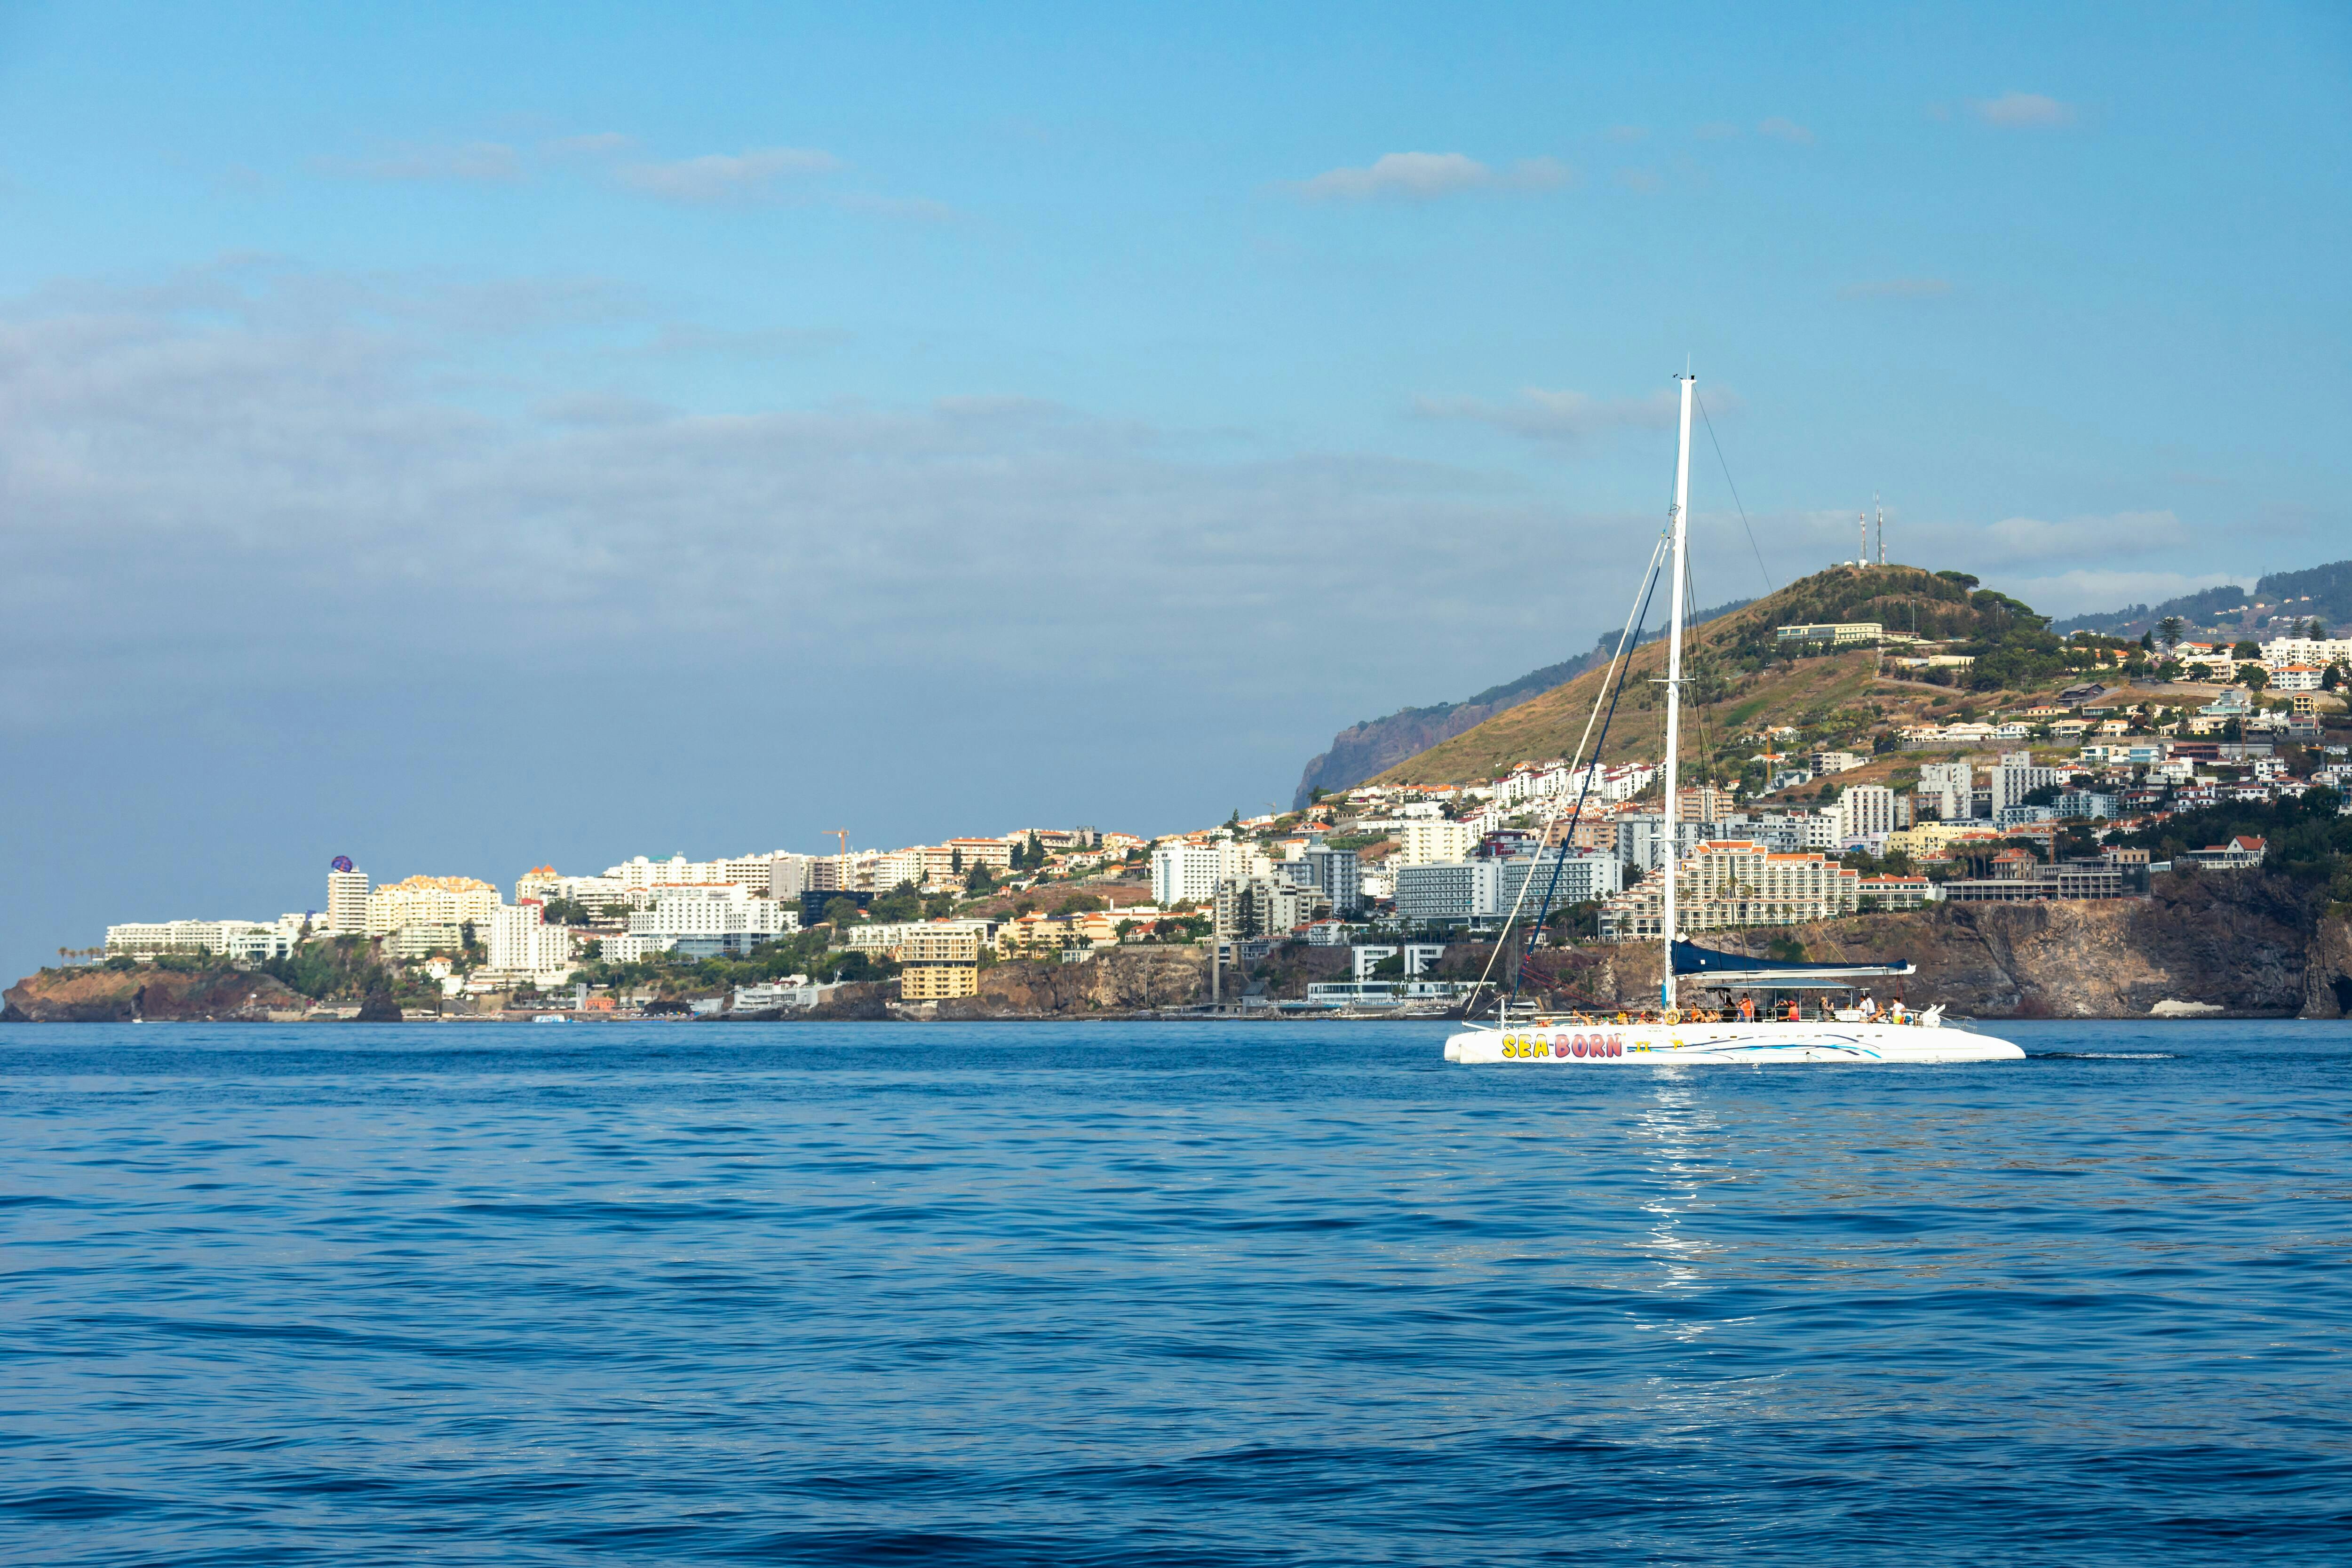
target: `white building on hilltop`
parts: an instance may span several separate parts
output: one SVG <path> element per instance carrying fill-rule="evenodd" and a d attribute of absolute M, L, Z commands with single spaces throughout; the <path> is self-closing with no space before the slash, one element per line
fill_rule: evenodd
<path fill-rule="evenodd" d="M 128 922 L 107 927 L 105 946 L 108 955 L 149 958 L 166 952 L 214 953 L 239 963 L 259 963 L 290 954 L 300 937 L 304 917 L 291 913 L 273 924 L 240 920 L 183 920 L 162 922 Z"/>
<path fill-rule="evenodd" d="M 632 889 L 668 886 L 736 884 L 761 893 L 772 893 L 777 861 L 802 862 L 808 858 L 779 852 L 697 862 L 688 860 L 681 853 L 658 862 L 643 856 L 607 869 L 604 875 Z"/>

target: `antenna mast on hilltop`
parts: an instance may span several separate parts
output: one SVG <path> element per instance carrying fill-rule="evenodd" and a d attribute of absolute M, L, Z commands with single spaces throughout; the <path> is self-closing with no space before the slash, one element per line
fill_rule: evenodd
<path fill-rule="evenodd" d="M 1884 531 L 1884 508 L 1876 492 L 1874 492 L 1874 505 L 1876 515 L 1878 547 L 1878 564 L 1883 567 L 1887 564 Z"/>
<path fill-rule="evenodd" d="M 1858 551 L 1855 563 L 1858 568 L 1866 568 L 1869 563 L 1869 547 L 1868 513 L 1857 512 L 1858 536 Z"/>

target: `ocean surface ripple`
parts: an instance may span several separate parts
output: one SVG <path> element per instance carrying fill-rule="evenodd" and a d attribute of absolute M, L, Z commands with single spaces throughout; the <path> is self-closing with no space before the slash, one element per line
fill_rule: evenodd
<path fill-rule="evenodd" d="M 1915 1068 L 1448 1068 L 1439 1026 L 1415 1025 L 21 1026 L 0 1032 L 0 1559 L 12 1563 L 2308 1563 L 2352 1558 L 2351 1026 L 2318 1023 L 2012 1026 L 2024 1064 Z"/>

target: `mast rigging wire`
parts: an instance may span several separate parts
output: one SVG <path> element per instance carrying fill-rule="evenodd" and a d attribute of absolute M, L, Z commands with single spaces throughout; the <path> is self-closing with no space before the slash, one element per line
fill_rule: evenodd
<path fill-rule="evenodd" d="M 1592 775 L 1624 686 L 1671 537 L 1671 525 L 1654 550 L 1641 593 L 1620 641 L 1617 658 L 1612 662 L 1613 687 L 1605 680 L 1586 726 L 1585 738 L 1592 740 L 1594 721 L 1600 720 L 1600 734 L 1593 742 L 1591 762 L 1585 762 L 1585 740 L 1580 738 L 1575 763 L 1584 770 L 1582 787 L 1569 817 L 1568 833 L 1571 837 L 1591 792 Z M 1532 874 L 1524 880 L 1473 996 L 1486 984 L 1507 943 L 1508 931 L 1523 906 L 1526 892 L 1534 880 Z M 1563 840 L 1554 862 L 1534 930 L 1538 935 L 1548 916 L 1567 857 L 1568 844 Z M 1523 962 L 1498 1012 L 1498 1021 L 1506 1024 L 1523 979 Z M 1559 816 L 1555 808 L 1541 837 L 1547 840 Z M 1539 840 L 1537 861 L 1539 867 L 1544 846 Z M 1609 700 L 1605 717 L 1601 705 L 1603 695 Z"/>
<path fill-rule="evenodd" d="M 1717 437 L 1712 427 L 1711 417 L 1706 413 L 1703 397 L 1698 395 L 1694 388 L 1693 397 L 1700 411 L 1725 477 L 1753 551 L 1761 574 L 1768 587 L 1768 592 L 1776 591 L 1776 587 L 1765 564 L 1759 546 L 1730 473 Z"/>

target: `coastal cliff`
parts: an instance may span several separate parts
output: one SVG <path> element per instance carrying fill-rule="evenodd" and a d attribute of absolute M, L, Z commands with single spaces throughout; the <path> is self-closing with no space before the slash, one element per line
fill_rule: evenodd
<path fill-rule="evenodd" d="M 1956 1014 L 1982 1017 L 2147 1017 L 2162 1002 L 2236 1016 L 2336 1017 L 2352 1011 L 2352 931 L 2341 917 L 2317 918 L 2312 893 L 2283 877 L 2228 874 L 2159 878 L 2151 900 L 1943 905 L 1908 913 L 1862 916 L 1798 927 L 1706 935 L 1706 946 L 1761 956 L 1774 938 L 1796 940 L 1811 962 L 1866 962 L 1907 957 L 1919 971 L 1895 988 L 1914 1006 L 1943 1005 Z M 1655 997 L 1659 963 L 1654 947 L 1613 947 L 1592 946 L 1538 954 L 1528 971 L 1531 985 L 1566 1005 L 1632 1005 Z"/>
<path fill-rule="evenodd" d="M 271 1011 L 304 1008 L 306 1001 L 269 975 L 224 969 L 184 972 L 147 966 L 127 971 L 91 968 L 49 969 L 25 978 L 1 994 L 0 1022 L 127 1022 L 136 1018 L 175 1021 L 266 1020 Z"/>
<path fill-rule="evenodd" d="M 940 1018 L 1045 1017 L 1087 1016 L 1191 1005 L 1208 1000 L 1209 967 L 1206 950 L 1179 946 L 1137 945 L 1119 948 L 1081 963 L 1024 961 L 996 963 L 980 973 L 980 994 L 939 1004 Z M 1239 994 L 1240 976 L 1228 974 L 1234 994 Z"/>

